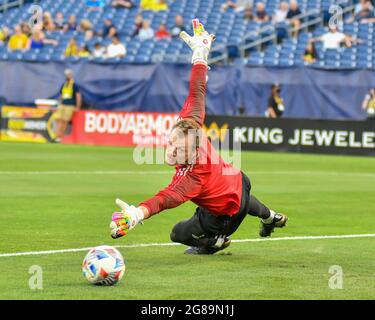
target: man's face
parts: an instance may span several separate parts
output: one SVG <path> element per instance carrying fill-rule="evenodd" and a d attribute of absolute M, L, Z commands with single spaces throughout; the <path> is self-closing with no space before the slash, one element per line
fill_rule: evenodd
<path fill-rule="evenodd" d="M 280 10 L 285 11 L 286 11 L 290 8 L 289 7 L 288 3 L 285 2 L 281 2 L 280 5 Z"/>
<path fill-rule="evenodd" d="M 175 21 L 177 26 L 178 25 L 183 25 L 183 20 L 182 16 L 176 16 Z"/>
<path fill-rule="evenodd" d="M 330 29 L 331 34 L 332 33 L 336 33 L 337 32 L 337 28 L 334 26 L 333 25 Z"/>
<path fill-rule="evenodd" d="M 298 3 L 295 1 L 291 1 L 290 3 L 290 7 L 292 10 L 296 10 L 298 7 Z"/>
<path fill-rule="evenodd" d="M 72 74 L 67 72 L 68 73 L 65 73 L 66 82 L 67 81 L 69 81 L 73 79 L 73 75 Z"/>
<path fill-rule="evenodd" d="M 259 2 L 258 4 L 257 2 L 257 12 L 262 12 L 266 9 L 265 8 L 264 4 Z"/>
<path fill-rule="evenodd" d="M 150 22 L 146 20 L 146 21 L 143 22 L 143 27 L 144 29 L 148 29 L 150 26 Z"/>
<path fill-rule="evenodd" d="M 185 135 L 180 128 L 174 128 L 170 134 L 166 149 L 165 160 L 167 164 L 171 166 L 188 164 L 194 160 L 196 152 L 194 147 L 196 134 L 192 132 Z"/>

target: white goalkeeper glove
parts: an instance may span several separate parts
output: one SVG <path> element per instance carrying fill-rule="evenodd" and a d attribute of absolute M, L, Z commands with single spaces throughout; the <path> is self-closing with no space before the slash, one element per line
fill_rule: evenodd
<path fill-rule="evenodd" d="M 183 30 L 180 34 L 180 38 L 191 48 L 193 52 L 192 59 L 192 64 L 199 62 L 200 63 L 208 64 L 208 58 L 211 48 L 212 43 L 215 39 L 215 36 L 211 34 L 211 36 L 206 30 L 205 32 L 204 26 L 200 23 L 198 19 L 193 19 L 192 22 L 193 26 L 194 36 L 193 37 L 188 34 Z"/>
<path fill-rule="evenodd" d="M 111 233 L 111 237 L 114 239 L 124 236 L 131 230 L 139 223 L 141 223 L 144 218 L 144 214 L 142 210 L 134 206 L 130 206 L 126 203 L 120 199 L 116 199 L 116 204 L 122 209 L 121 212 L 114 212 L 112 216 L 112 220 L 110 224 Z"/>

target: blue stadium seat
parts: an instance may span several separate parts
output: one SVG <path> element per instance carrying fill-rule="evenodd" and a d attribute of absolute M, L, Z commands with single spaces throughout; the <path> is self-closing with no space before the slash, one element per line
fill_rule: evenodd
<path fill-rule="evenodd" d="M 161 23 L 167 23 L 169 28 L 173 27 L 176 15 L 180 14 L 184 16 L 187 28 L 191 32 L 190 19 L 197 16 L 206 24 L 207 29 L 217 35 L 217 43 L 226 45 L 230 57 L 236 58 L 235 63 L 259 64 L 287 66 L 304 63 L 301 59 L 309 38 L 319 36 L 329 30 L 322 26 L 317 26 L 310 32 L 301 31 L 297 39 L 290 38 L 285 26 L 279 26 L 275 29 L 271 23 L 258 24 L 254 22 L 244 20 L 243 12 L 237 13 L 231 9 L 224 13 L 220 12 L 220 5 L 226 0 L 179 0 L 170 2 L 170 10 L 157 12 L 143 10 L 142 15 L 145 19 L 150 19 L 155 30 Z M 120 61 L 141 63 L 141 61 L 149 62 L 151 54 L 164 55 L 168 61 L 182 61 L 190 54 L 189 49 L 178 39 L 167 41 L 159 41 L 151 40 L 140 44 L 138 39 L 128 39 L 134 30 L 134 19 L 138 12 L 138 7 L 130 10 L 112 8 L 110 0 L 105 0 L 106 6 L 100 11 L 85 11 L 85 0 L 44 0 L 39 3 L 45 11 L 50 11 L 54 17 L 57 12 L 63 12 L 66 18 L 70 15 L 76 15 L 78 24 L 82 18 L 88 19 L 92 22 L 96 31 L 103 29 L 104 18 L 112 18 L 119 31 L 122 40 L 126 45 L 129 57 Z M 324 52 L 321 42 L 316 43 L 318 53 L 321 59 L 316 65 L 330 67 L 338 64 L 342 67 L 352 66 L 357 61 L 361 68 L 372 65 L 375 46 L 373 24 L 361 24 L 356 22 L 350 24 L 344 23 L 344 32 L 363 39 L 365 43 L 348 50 L 339 51 L 335 53 L 329 51 Z M 59 40 L 59 44 L 56 48 L 48 46 L 39 52 L 21 54 L 17 53 L 7 53 L 5 49 L 0 47 L 0 58 L 5 59 L 34 59 L 36 54 L 38 60 L 48 60 L 61 61 L 63 54 L 68 42 L 72 37 L 76 37 L 80 45 L 84 45 L 84 33 L 70 32 L 66 34 L 59 32 L 47 33 L 47 37 Z M 250 50 L 251 55 L 247 60 L 239 57 L 239 48 L 243 42 L 247 44 L 262 37 L 276 33 L 282 43 L 280 47 L 275 47 L 271 41 L 262 45 L 265 50 L 265 55 L 254 55 L 256 47 Z M 27 11 L 31 3 L 19 8 L 13 9 L 0 14 L 1 24 L 13 28 L 15 24 L 28 19 L 29 15 Z M 330 6 L 336 2 L 332 0 L 299 0 L 300 9 L 304 12 L 317 8 L 323 11 L 321 15 L 326 21 L 331 16 L 328 12 Z M 279 0 L 263 0 L 266 4 L 266 9 L 269 15 L 273 15 L 280 2 Z M 87 42 L 90 48 L 97 42 L 108 45 L 111 41 L 96 36 L 93 40 Z M 267 31 L 260 31 L 264 26 L 271 26 Z M 312 15 L 309 20 L 314 19 L 318 15 Z M 68 61 L 75 61 L 75 58 L 69 58 Z M 139 0 L 134 1 L 139 5 Z"/>
<path fill-rule="evenodd" d="M 346 68 L 355 68 L 356 66 L 356 62 L 351 60 L 342 60 L 341 63 L 341 67 Z"/>
<path fill-rule="evenodd" d="M 8 52 L 7 56 L 9 60 L 13 61 L 18 60 L 22 60 L 23 54 L 22 52 L 18 51 L 12 51 Z"/>
<path fill-rule="evenodd" d="M 279 66 L 285 67 L 289 67 L 294 65 L 294 60 L 289 58 L 280 58 L 279 61 Z"/>
<path fill-rule="evenodd" d="M 150 56 L 148 55 L 137 55 L 134 60 L 134 62 L 139 63 L 149 63 L 150 61 Z"/>

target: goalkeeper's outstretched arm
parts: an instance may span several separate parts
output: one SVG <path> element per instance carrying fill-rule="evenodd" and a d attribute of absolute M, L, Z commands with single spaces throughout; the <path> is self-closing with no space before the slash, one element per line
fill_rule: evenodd
<path fill-rule="evenodd" d="M 189 94 L 180 113 L 180 119 L 189 119 L 193 120 L 201 126 L 203 125 L 205 114 L 205 103 L 208 62 L 208 57 L 212 43 L 215 39 L 215 36 L 207 33 L 204 29 L 203 25 L 199 22 L 197 18 L 192 21 L 193 24 L 194 36 L 192 37 L 185 32 L 181 32 L 180 37 L 193 51 L 192 60 L 193 66 L 190 79 Z"/>
<path fill-rule="evenodd" d="M 190 119 L 195 121 L 201 127 L 203 124 L 205 116 L 205 105 L 206 89 L 207 69 L 207 65 L 200 62 L 196 62 L 193 66 L 190 79 L 190 83 L 189 94 L 180 113 L 180 119 Z"/>

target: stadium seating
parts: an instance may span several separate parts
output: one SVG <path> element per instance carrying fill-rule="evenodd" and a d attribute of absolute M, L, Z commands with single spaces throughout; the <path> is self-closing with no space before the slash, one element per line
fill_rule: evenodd
<path fill-rule="evenodd" d="M 255 47 L 247 51 L 247 57 L 241 56 L 241 46 L 279 32 L 271 23 L 261 24 L 245 20 L 242 12 L 236 12 L 231 9 L 224 13 L 220 11 L 220 6 L 226 0 L 182 0 L 174 1 L 170 0 L 169 10 L 156 12 L 148 11 L 143 11 L 142 16 L 151 21 L 152 28 L 156 30 L 161 23 L 166 23 L 168 30 L 173 27 L 176 15 L 181 14 L 190 30 L 189 21 L 196 16 L 206 25 L 207 30 L 217 35 L 217 40 L 213 52 L 214 56 L 226 51 L 236 65 L 258 65 L 286 67 L 304 65 L 302 56 L 309 38 L 321 36 L 328 29 L 320 25 L 312 30 L 300 32 L 298 38 L 291 38 L 287 33 L 283 34 L 284 40 L 277 45 L 271 40 L 263 46 L 264 51 L 259 51 Z M 57 12 L 62 12 L 67 19 L 70 15 L 75 15 L 78 22 L 82 19 L 89 19 L 97 31 L 102 30 L 105 18 L 111 18 L 119 31 L 120 38 L 127 48 L 127 56 L 122 59 L 114 59 L 130 63 L 145 63 L 161 61 L 172 62 L 188 62 L 189 49 L 182 42 L 177 39 L 152 40 L 141 43 L 137 37 L 130 37 L 134 31 L 134 19 L 138 12 L 139 0 L 135 0 L 137 7 L 131 10 L 123 9 L 116 9 L 111 6 L 111 0 L 105 0 L 106 7 L 99 11 L 93 11 L 85 10 L 85 1 L 69 0 L 43 0 L 38 3 L 54 17 Z M 317 43 L 319 59 L 314 65 L 321 67 L 334 68 L 371 68 L 375 66 L 375 60 L 372 55 L 375 44 L 373 40 L 374 24 L 363 24 L 353 23 L 344 25 L 344 32 L 367 41 L 350 49 L 343 49 L 332 52 L 323 50 L 321 44 Z M 0 46 L 0 59 L 42 61 L 64 61 L 64 51 L 69 40 L 74 36 L 79 44 L 84 44 L 84 34 L 76 31 L 66 33 L 60 32 L 47 33 L 47 37 L 58 40 L 59 46 L 47 46 L 41 50 L 34 50 L 30 52 L 20 53 L 9 52 L 4 46 Z M 23 6 L 0 13 L 0 26 L 6 26 L 11 28 L 23 21 L 28 21 L 30 16 L 29 9 L 32 3 L 27 3 Z M 330 5 L 338 2 L 334 0 L 299 0 L 301 12 L 307 12 L 313 9 L 318 9 L 322 18 L 326 15 Z M 273 15 L 279 4 L 280 0 L 265 0 L 268 15 Z M 107 46 L 111 40 L 96 37 L 87 43 L 90 49 L 97 42 Z"/>

